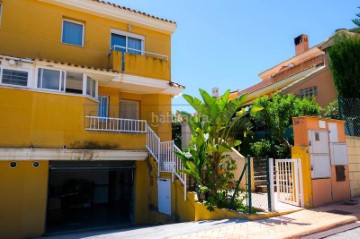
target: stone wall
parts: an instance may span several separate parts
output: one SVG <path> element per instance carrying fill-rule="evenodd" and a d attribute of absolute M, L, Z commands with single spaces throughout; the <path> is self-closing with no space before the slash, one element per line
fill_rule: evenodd
<path fill-rule="evenodd" d="M 360 137 L 353 137 L 347 136 L 346 139 L 347 146 L 348 152 L 349 172 L 350 182 L 351 193 L 351 197 L 353 197 L 360 196 Z"/>

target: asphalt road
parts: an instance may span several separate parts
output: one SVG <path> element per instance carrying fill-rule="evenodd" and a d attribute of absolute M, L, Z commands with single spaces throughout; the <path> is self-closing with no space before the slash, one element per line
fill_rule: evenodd
<path fill-rule="evenodd" d="M 304 239 L 320 239 L 324 238 L 331 239 L 359 239 L 360 237 L 360 221 L 357 221 L 357 222 L 337 227 L 327 231 L 317 233 L 303 237 L 301 238 Z"/>
<path fill-rule="evenodd" d="M 360 227 L 357 228 L 342 232 L 326 237 L 324 238 L 333 239 L 356 239 L 360 238 Z"/>

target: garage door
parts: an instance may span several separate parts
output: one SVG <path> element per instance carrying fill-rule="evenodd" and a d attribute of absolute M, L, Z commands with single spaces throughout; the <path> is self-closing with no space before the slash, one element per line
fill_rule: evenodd
<path fill-rule="evenodd" d="M 47 216 L 47 232 L 73 231 L 74 230 L 131 224 L 133 216 L 134 186 L 134 173 L 135 167 L 134 162 L 98 161 L 51 161 L 50 166 L 48 195 Z"/>

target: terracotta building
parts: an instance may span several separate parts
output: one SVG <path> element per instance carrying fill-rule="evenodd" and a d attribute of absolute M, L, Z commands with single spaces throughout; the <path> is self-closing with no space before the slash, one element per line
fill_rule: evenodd
<path fill-rule="evenodd" d="M 310 97 L 314 96 L 320 106 L 325 107 L 338 96 L 335 88 L 331 71 L 329 67 L 329 59 L 327 51 L 333 42 L 334 35 L 322 42 L 310 48 L 309 45 L 309 39 L 307 35 L 303 34 L 294 39 L 295 55 L 292 57 L 260 73 L 259 76 L 262 81 L 245 89 L 233 91 L 231 96 L 235 98 L 245 93 L 249 93 L 248 102 L 250 102 L 259 97 L 266 95 L 270 95 L 278 91 L 285 94 L 294 94 L 303 97 Z M 353 34 L 345 30 L 339 30 L 349 34 Z"/>

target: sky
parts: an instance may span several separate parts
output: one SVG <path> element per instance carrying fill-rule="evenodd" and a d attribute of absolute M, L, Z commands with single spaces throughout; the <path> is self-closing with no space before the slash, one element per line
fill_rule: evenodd
<path fill-rule="evenodd" d="M 138 10 L 160 17 L 176 21 L 177 29 L 172 38 L 172 81 L 185 85 L 184 94 L 200 97 L 198 89 L 202 88 L 210 93 L 213 87 L 220 87 L 220 95 L 228 89 L 232 90 L 243 89 L 260 82 L 259 73 L 293 56 L 295 51 L 293 38 L 301 34 L 308 34 L 310 46 L 316 45 L 329 37 L 339 28 L 350 28 L 355 27 L 351 20 L 355 18 L 355 14 L 360 12 L 360 0 L 246 0 L 108 0 L 123 6 Z M 183 98 L 180 96 L 173 99 L 173 113 L 177 110 L 193 111 Z"/>

